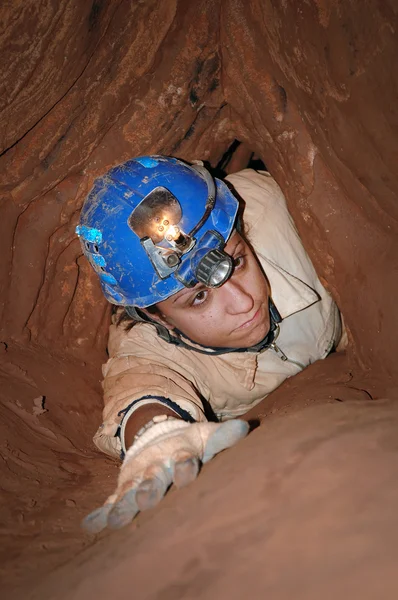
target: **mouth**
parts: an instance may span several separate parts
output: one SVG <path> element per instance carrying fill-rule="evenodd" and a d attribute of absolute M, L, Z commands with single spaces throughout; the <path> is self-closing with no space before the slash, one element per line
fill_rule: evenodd
<path fill-rule="evenodd" d="M 257 325 L 260 319 L 262 312 L 262 306 L 260 306 L 257 311 L 252 318 L 245 322 L 243 324 L 236 328 L 236 331 L 240 331 L 251 327 Z"/>

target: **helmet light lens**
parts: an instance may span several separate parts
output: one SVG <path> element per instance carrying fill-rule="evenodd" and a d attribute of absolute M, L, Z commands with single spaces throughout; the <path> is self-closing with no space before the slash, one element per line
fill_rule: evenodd
<path fill-rule="evenodd" d="M 200 261 L 196 270 L 196 276 L 199 282 L 203 283 L 206 287 L 213 288 L 221 286 L 229 277 L 232 271 L 233 265 L 232 258 L 227 254 L 225 252 L 218 249 L 213 249 L 208 252 L 205 255 Z"/>
<path fill-rule="evenodd" d="M 223 259 L 219 264 L 215 270 L 210 277 L 209 287 L 218 287 L 224 283 L 228 279 L 231 272 L 231 265 L 229 261 Z"/>

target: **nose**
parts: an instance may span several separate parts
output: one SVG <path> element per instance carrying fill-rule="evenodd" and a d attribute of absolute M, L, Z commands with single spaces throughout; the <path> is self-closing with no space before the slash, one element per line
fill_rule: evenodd
<path fill-rule="evenodd" d="M 223 294 L 223 300 L 226 311 L 232 315 L 245 314 L 250 312 L 254 306 L 254 300 L 250 292 L 245 289 L 241 282 L 238 282 L 232 277 L 223 285 L 219 289 Z"/>

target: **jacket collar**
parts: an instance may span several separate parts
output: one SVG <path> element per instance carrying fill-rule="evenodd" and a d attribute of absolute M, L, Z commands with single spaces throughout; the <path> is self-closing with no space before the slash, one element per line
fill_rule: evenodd
<path fill-rule="evenodd" d="M 298 278 L 288 272 L 271 260 L 263 256 L 258 256 L 261 264 L 270 284 L 272 297 L 275 304 L 282 318 L 285 319 L 294 314 L 316 303 L 321 299 L 319 295 L 315 290 Z"/>

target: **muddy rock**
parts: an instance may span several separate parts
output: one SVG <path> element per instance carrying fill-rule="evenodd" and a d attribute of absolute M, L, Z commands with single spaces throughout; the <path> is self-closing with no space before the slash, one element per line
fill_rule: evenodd
<path fill-rule="evenodd" d="M 397 93 L 398 10 L 393 2 L 317 0 L 295 2 L 263 0 L 90 1 L 84 2 L 16 0 L 1 5 L 0 202 L 0 379 L 2 581 L 7 597 L 123 598 L 131 588 L 139 598 L 240 598 L 250 589 L 253 597 L 296 598 L 396 598 L 394 567 L 396 556 L 396 404 L 398 392 L 397 331 L 398 254 Z M 81 206 L 96 176 L 132 156 L 160 152 L 188 160 L 201 159 L 228 172 L 245 167 L 252 156 L 262 160 L 283 189 L 301 236 L 321 278 L 343 312 L 350 340 L 347 350 L 309 368 L 265 399 L 246 417 L 261 424 L 241 445 L 211 462 L 191 488 L 170 495 L 158 509 L 140 517 L 130 530 L 93 539 L 80 532 L 79 520 L 111 492 L 119 464 L 100 455 L 90 441 L 101 420 L 101 365 L 106 359 L 106 343 L 110 312 L 74 232 Z"/>

